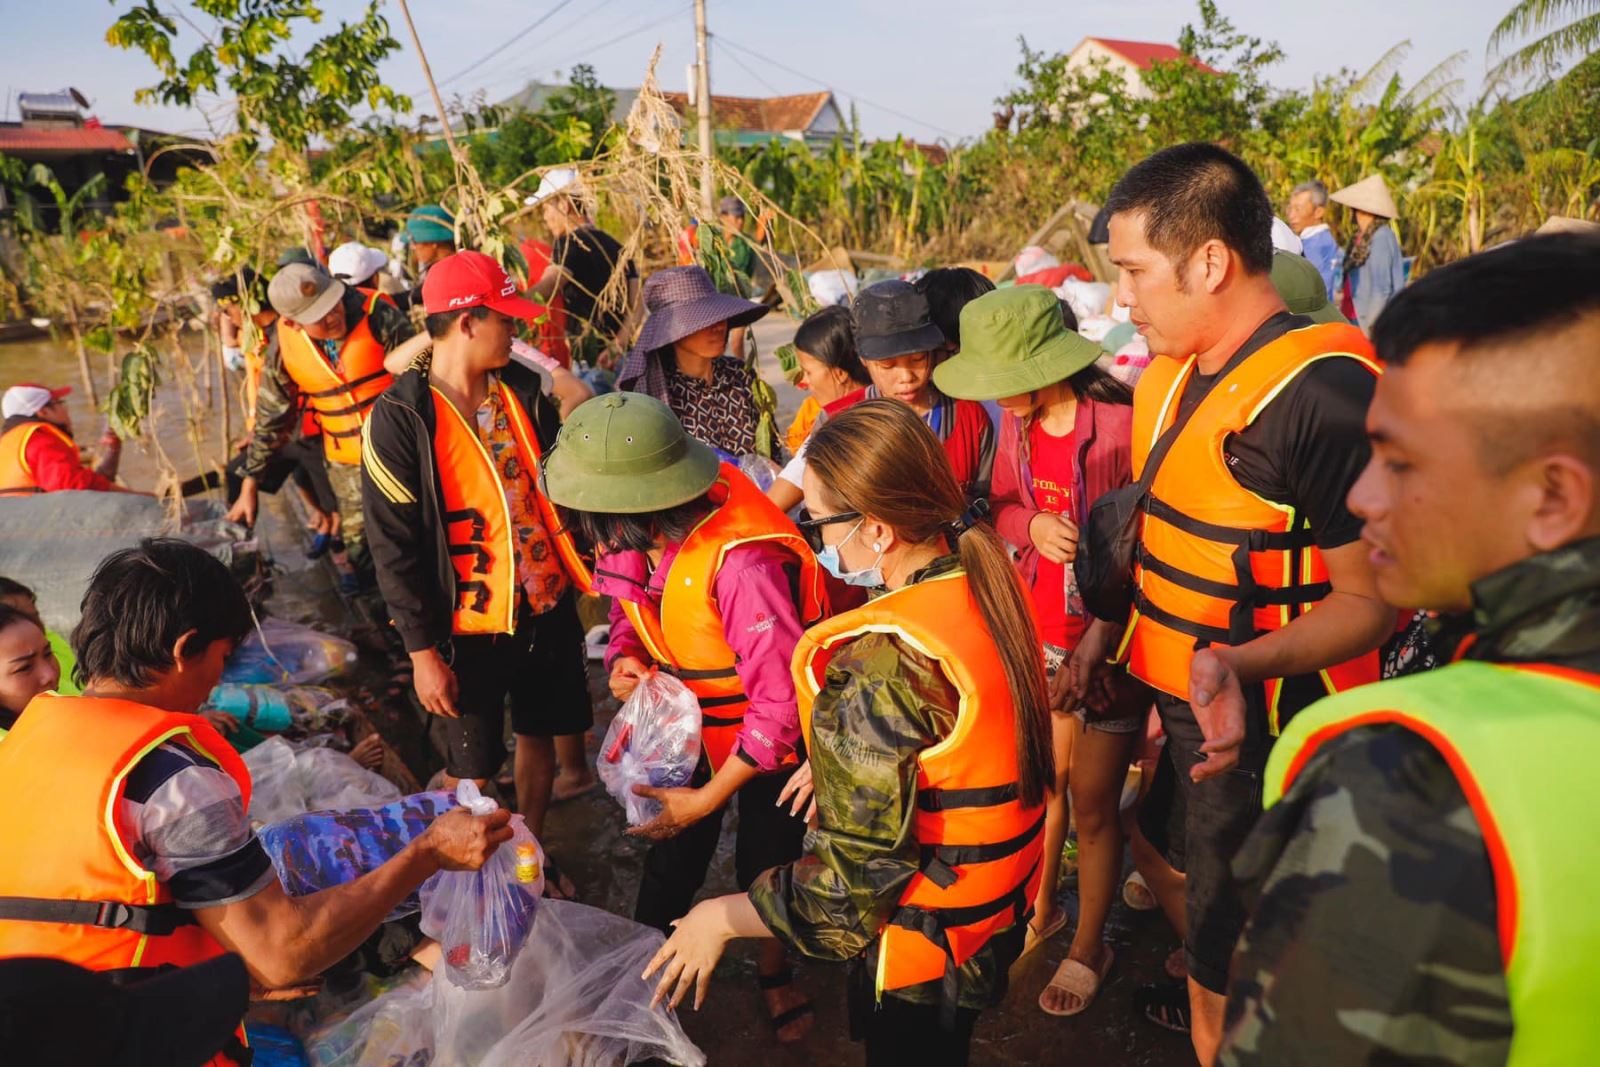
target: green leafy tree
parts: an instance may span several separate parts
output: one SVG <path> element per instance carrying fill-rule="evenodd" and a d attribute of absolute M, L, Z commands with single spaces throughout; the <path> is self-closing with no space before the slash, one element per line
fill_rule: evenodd
<path fill-rule="evenodd" d="M 1504 55 L 1496 72 L 1512 76 L 1530 73 L 1552 73 L 1574 56 L 1586 56 L 1600 49 L 1600 0 L 1520 0 L 1494 30 L 1489 43 L 1491 53 Z M 1534 40 L 1515 46 L 1533 35 L 1537 35 Z M 1507 54 L 1506 48 L 1517 46 Z"/>
<path fill-rule="evenodd" d="M 351 124 L 351 109 L 361 104 L 401 112 L 410 111 L 411 100 L 382 84 L 377 64 L 400 47 L 379 11 L 379 0 L 371 0 L 359 21 L 340 23 L 336 31 L 318 39 L 300 56 L 287 49 L 298 28 L 322 22 L 322 10 L 309 0 L 195 0 L 196 14 L 212 21 L 206 28 L 185 13 L 145 0 L 120 16 L 106 34 L 110 45 L 144 52 L 160 71 L 160 82 L 137 91 L 134 99 L 193 107 L 203 94 L 232 93 L 237 99 L 236 121 L 239 131 L 253 138 L 262 133 L 293 149 L 303 149 L 314 138 L 336 134 Z M 204 43 L 182 61 L 173 52 L 181 20 L 201 36 Z"/>

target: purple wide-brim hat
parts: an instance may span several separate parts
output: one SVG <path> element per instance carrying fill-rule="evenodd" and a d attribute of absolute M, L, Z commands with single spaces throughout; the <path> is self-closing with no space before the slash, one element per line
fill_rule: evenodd
<path fill-rule="evenodd" d="M 649 316 L 636 342 L 636 350 L 648 352 L 670 345 L 704 329 L 725 321 L 731 328 L 750 324 L 768 313 L 771 307 L 717 291 L 708 271 L 698 265 L 661 269 L 648 278 L 643 289 L 643 297 Z"/>

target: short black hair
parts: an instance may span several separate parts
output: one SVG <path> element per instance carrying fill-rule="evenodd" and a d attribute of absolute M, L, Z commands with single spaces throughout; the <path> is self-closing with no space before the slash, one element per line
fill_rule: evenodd
<path fill-rule="evenodd" d="M 32 589 L 22 583 L 8 577 L 0 576 L 0 599 L 21 596 L 36 601 L 36 595 Z"/>
<path fill-rule="evenodd" d="M 5 604 L 0 604 L 0 633 L 17 622 L 25 621 L 42 630 L 42 626 L 39 619 L 33 614 Z"/>
<path fill-rule="evenodd" d="M 1563 330 L 1586 315 L 1600 314 L 1600 237 L 1584 234 L 1555 234 L 1525 239 L 1455 261 L 1425 274 L 1391 298 L 1374 324 L 1370 335 L 1379 358 L 1390 366 L 1403 366 L 1420 346 L 1437 342 L 1459 342 L 1463 349 L 1495 346 L 1517 335 L 1531 336 Z"/>
<path fill-rule="evenodd" d="M 870 385 L 870 378 L 859 356 L 854 337 L 853 320 L 850 310 L 842 306 L 828 306 L 809 316 L 799 327 L 794 337 L 794 346 L 832 368 L 844 371 L 854 383 L 864 386 Z"/>
<path fill-rule="evenodd" d="M 440 339 L 447 335 L 458 317 L 463 314 L 468 314 L 477 321 L 485 320 L 490 310 L 486 305 L 478 305 L 464 310 L 433 313 L 425 317 L 425 328 L 432 339 Z"/>
<path fill-rule="evenodd" d="M 199 655 L 217 640 L 241 641 L 252 629 L 253 618 L 247 598 L 224 564 L 198 546 L 177 539 L 151 538 L 108 556 L 97 568 L 81 603 L 81 618 L 71 637 L 77 660 L 75 678 L 81 686 L 93 678 L 109 679 L 127 687 L 141 688 L 152 685 L 158 675 L 174 667 L 172 648 L 183 633 L 194 631 L 195 637 L 188 647 L 191 655 Z"/>
<path fill-rule="evenodd" d="M 1132 167 L 1115 185 L 1104 207 L 1112 215 L 1133 212 L 1144 212 L 1146 241 L 1178 265 L 1205 242 L 1217 238 L 1238 254 L 1248 274 L 1267 274 L 1271 270 L 1273 209 L 1259 178 L 1241 159 L 1219 146 L 1204 142 L 1192 142 L 1164 148 Z"/>
<path fill-rule="evenodd" d="M 270 309 L 266 282 L 255 269 L 249 266 L 242 266 L 238 272 L 224 275 L 210 285 L 210 294 L 213 299 L 219 301 L 239 298 L 241 293 L 240 276 L 243 276 L 243 291 L 249 293 L 261 309 Z"/>
<path fill-rule="evenodd" d="M 652 512 L 629 514 L 600 513 L 560 508 L 563 521 L 580 543 L 601 553 L 624 551 L 644 552 L 654 547 L 658 536 L 670 543 L 682 543 L 712 507 L 707 496 L 703 495 L 683 504 Z"/>
<path fill-rule="evenodd" d="M 994 283 L 978 271 L 963 267 L 930 269 L 913 283 L 915 290 L 924 295 L 928 303 L 931 317 L 948 342 L 959 347 L 960 343 L 959 321 L 962 309 L 973 300 L 995 290 Z"/>
<path fill-rule="evenodd" d="M 1077 332 L 1079 325 L 1076 314 L 1068 301 L 1058 298 L 1058 304 L 1064 326 L 1070 331 Z"/>

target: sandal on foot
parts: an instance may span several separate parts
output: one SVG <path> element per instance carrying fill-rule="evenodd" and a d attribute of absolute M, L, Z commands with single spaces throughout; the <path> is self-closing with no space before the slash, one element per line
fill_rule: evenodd
<path fill-rule="evenodd" d="M 579 787 L 562 789 L 559 784 L 552 787 L 551 804 L 559 804 L 594 792 L 600 785 L 598 777 L 592 777 L 587 783 Z"/>
<path fill-rule="evenodd" d="M 1159 907 L 1159 903 L 1144 877 L 1136 870 L 1124 882 L 1122 890 L 1122 900 L 1132 910 L 1142 912 L 1152 911 Z"/>
<path fill-rule="evenodd" d="M 545 882 L 543 896 L 548 899 L 581 902 L 575 886 L 563 873 L 552 858 L 546 853 L 544 866 Z"/>
<path fill-rule="evenodd" d="M 1055 921 L 1043 928 L 1036 927 L 1033 918 L 1028 921 L 1024 947 L 1018 958 L 1018 962 L 1046 943 L 1066 926 L 1067 914 L 1062 910 Z"/>
<path fill-rule="evenodd" d="M 1145 986 L 1135 991 L 1133 999 L 1133 1008 L 1136 1014 L 1156 1025 L 1173 1032 L 1185 1034 L 1190 1033 L 1190 1004 L 1188 991 L 1185 985 L 1170 983 L 1166 984 Z"/>
<path fill-rule="evenodd" d="M 810 1001 L 806 1001 L 775 1015 L 769 1014 L 767 1019 L 780 1043 L 792 1044 L 804 1039 L 805 1035 L 788 1041 L 781 1037 L 781 1032 L 796 1021 L 814 1015 L 814 1008 Z M 774 990 L 788 987 L 793 984 L 793 970 L 787 966 L 781 971 L 772 975 L 757 975 L 758 986 L 764 993 Z"/>
<path fill-rule="evenodd" d="M 1059 965 L 1054 975 L 1039 998 L 1039 1008 L 1047 1014 L 1059 1017 L 1075 1016 L 1086 1010 L 1092 1003 L 1105 980 L 1114 960 L 1114 952 L 1107 946 L 1104 964 L 1097 972 L 1079 961 L 1068 958 Z M 1044 994 L 1051 989 L 1059 989 L 1078 998 L 1077 1007 L 1064 1010 L 1052 1009 L 1046 1005 Z"/>

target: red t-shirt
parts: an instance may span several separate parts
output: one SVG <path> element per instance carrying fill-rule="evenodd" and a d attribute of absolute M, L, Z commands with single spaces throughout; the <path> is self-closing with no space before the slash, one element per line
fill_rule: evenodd
<path fill-rule="evenodd" d="M 1076 511 L 1073 506 L 1074 462 L 1077 445 L 1075 433 L 1060 437 L 1047 434 L 1036 420 L 1028 428 L 1028 464 L 1034 501 L 1042 511 L 1064 515 L 1076 522 Z M 1062 648 L 1073 649 L 1085 630 L 1083 606 L 1073 590 L 1074 614 L 1069 614 L 1066 584 L 1069 567 L 1052 562 L 1041 555 L 1032 592 L 1044 641 Z"/>

